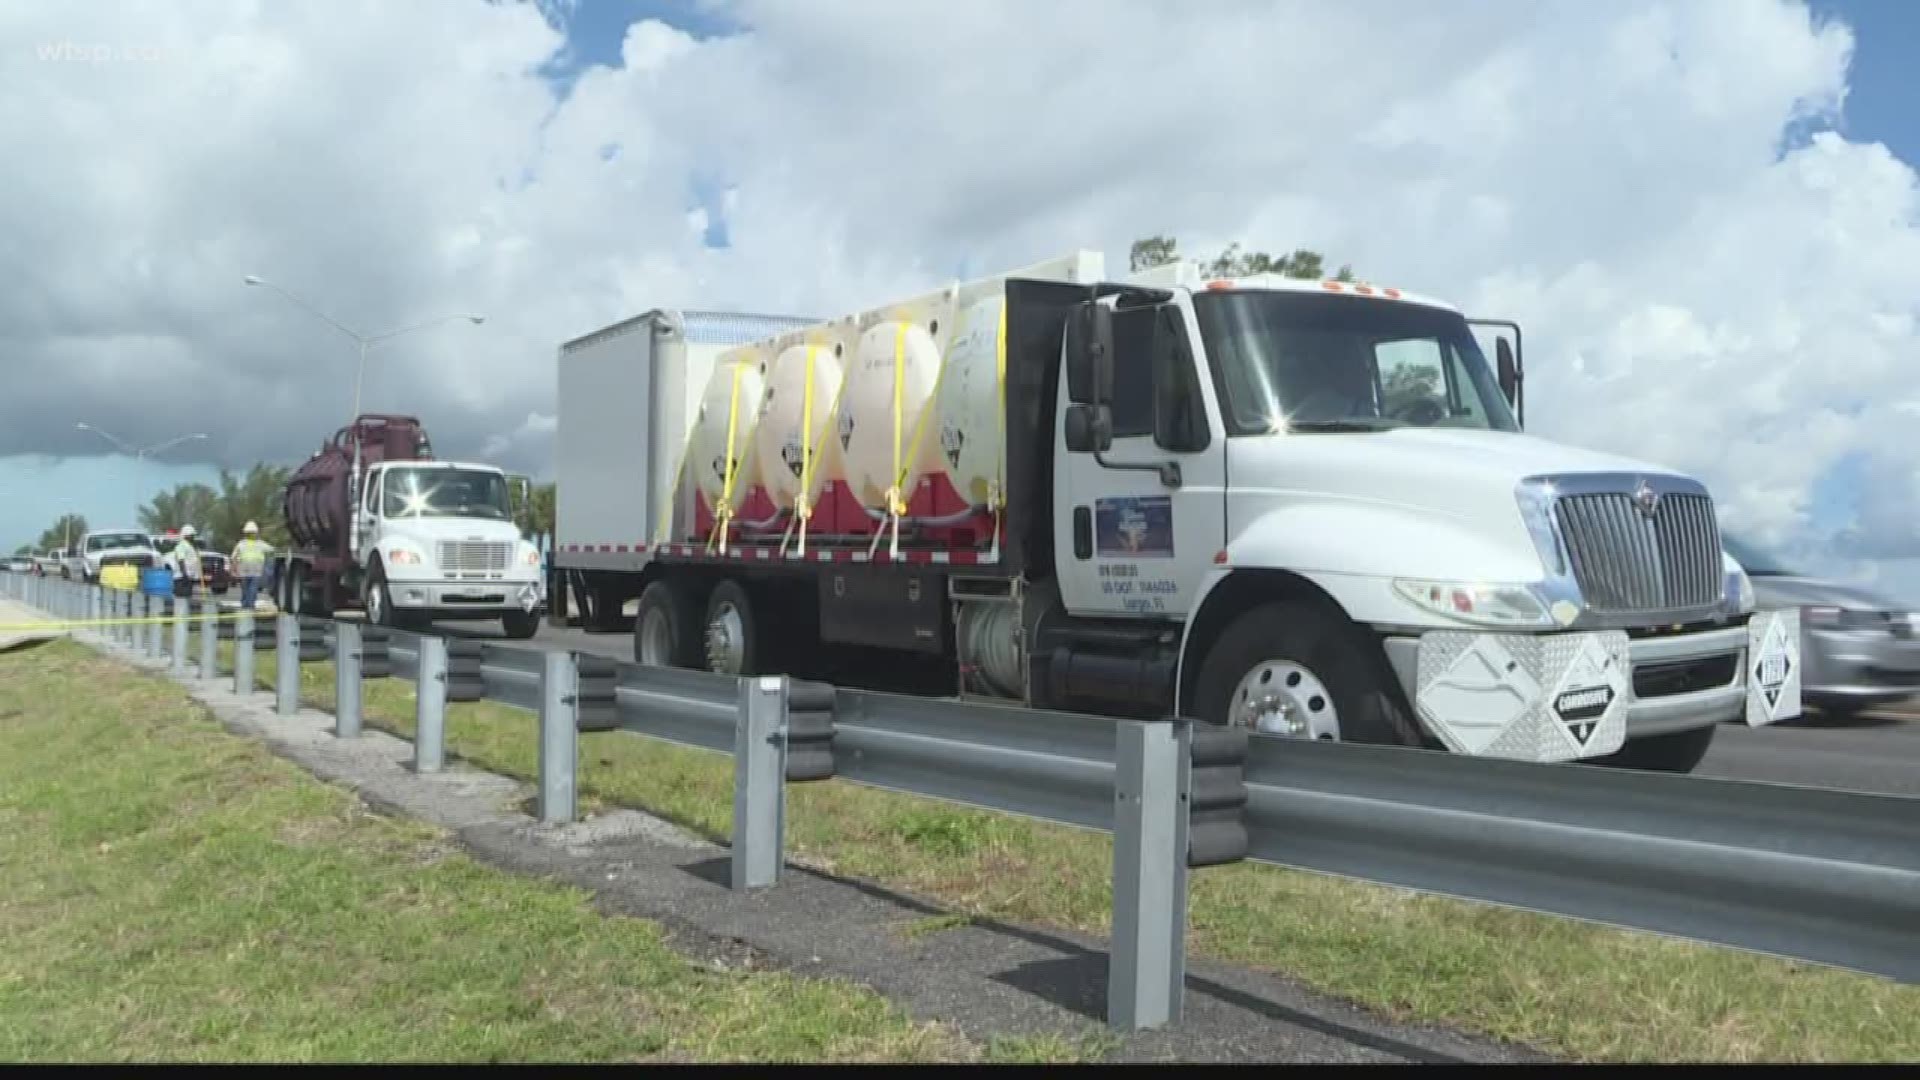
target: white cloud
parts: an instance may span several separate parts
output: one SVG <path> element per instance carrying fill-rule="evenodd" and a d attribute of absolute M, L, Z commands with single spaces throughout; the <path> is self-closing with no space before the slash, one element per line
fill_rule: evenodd
<path fill-rule="evenodd" d="M 1851 34 L 1794 4 L 1735 0 L 1340 6 L 1232 0 L 1190 10 L 1149 0 L 898 4 L 884 0 L 744 1 L 720 6 L 745 34 L 700 40 L 655 22 L 630 28 L 620 70 L 589 69 L 561 103 L 536 71 L 564 42 L 534 7 L 506 3 L 204 2 L 14 6 L 0 13 L 0 42 L 13 57 L 0 139 L 37 150 L 11 170 L 0 254 L 0 357 L 35 376 L 0 402 L 0 452 L 63 448 L 77 410 L 134 440 L 195 426 L 226 433 L 212 454 L 303 456 L 350 408 L 353 344 L 238 277 L 260 273 L 369 331 L 459 309 L 487 313 L 485 328 L 453 325 L 383 345 L 368 365 L 368 408 L 419 411 L 448 456 L 494 452 L 543 470 L 556 343 L 647 307 L 676 304 L 830 314 L 925 286 L 959 266 L 1006 268 L 1087 245 L 1118 261 L 1136 235 L 1176 232 L 1188 248 L 1314 246 L 1365 274 L 1525 323 L 1534 430 L 1682 466 L 1708 479 L 1732 520 L 1778 541 L 1855 529 L 1855 547 L 1883 556 L 1913 550 L 1920 443 L 1907 436 L 1920 396 L 1905 371 L 1919 344 L 1920 211 L 1913 170 L 1880 148 L 1825 134 L 1782 151 L 1784 131 L 1835 118 L 1845 102 Z M 1853 522 L 1809 520 L 1813 485 L 1849 453 L 1885 482 Z M 109 62 L 23 61 L 41 42 L 127 45 Z M 719 214 L 732 247 L 701 246 Z M 696 174 L 718 194 L 696 208 Z"/>

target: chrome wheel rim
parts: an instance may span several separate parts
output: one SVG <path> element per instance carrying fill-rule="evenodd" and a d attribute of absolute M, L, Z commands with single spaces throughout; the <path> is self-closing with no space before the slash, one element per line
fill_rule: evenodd
<path fill-rule="evenodd" d="M 640 624 L 640 648 L 639 663 L 652 666 L 671 666 L 672 657 L 671 626 L 665 610 L 654 608 L 643 613 Z"/>
<path fill-rule="evenodd" d="M 378 625 L 384 625 L 387 620 L 386 605 L 384 601 L 384 589 L 376 582 L 369 589 L 367 601 L 368 616 L 371 623 Z"/>
<path fill-rule="evenodd" d="M 1304 665 L 1288 660 L 1270 660 L 1256 664 L 1236 685 L 1230 704 L 1229 723 L 1261 733 L 1293 738 L 1339 741 L 1341 737 L 1338 713 L 1332 696 L 1322 680 Z"/>
<path fill-rule="evenodd" d="M 744 664 L 744 625 L 739 611 L 731 601 L 723 601 L 715 610 L 709 620 L 706 632 L 706 650 L 709 669 L 722 674 L 740 674 Z"/>

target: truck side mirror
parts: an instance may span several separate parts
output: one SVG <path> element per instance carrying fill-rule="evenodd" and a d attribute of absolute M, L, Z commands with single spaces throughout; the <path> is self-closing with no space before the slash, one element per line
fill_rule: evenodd
<path fill-rule="evenodd" d="M 1517 405 L 1516 395 L 1518 386 L 1518 374 L 1513 352 L 1510 345 L 1506 339 L 1502 338 L 1496 342 L 1496 358 L 1497 376 L 1500 390 L 1510 405 Z"/>
<path fill-rule="evenodd" d="M 1089 301 L 1076 308 L 1069 324 L 1066 352 L 1068 400 L 1074 404 L 1101 405 L 1109 403 L 1112 395 L 1113 333 L 1111 310 L 1095 301 Z"/>
<path fill-rule="evenodd" d="M 1110 407 L 1104 404 L 1073 404 L 1067 407 L 1064 419 L 1066 448 L 1072 453 L 1099 453 L 1110 449 L 1112 442 L 1112 423 Z"/>

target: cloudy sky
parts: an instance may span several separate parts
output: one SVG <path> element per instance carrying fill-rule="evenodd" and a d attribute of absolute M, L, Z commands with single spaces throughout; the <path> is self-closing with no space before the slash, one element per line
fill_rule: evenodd
<path fill-rule="evenodd" d="M 1920 7 L 1897 0 L 1652 0 L 1373 4 L 1132 0 L 543 0 L 188 0 L 167 4 L 40 2 L 0 6 L 0 137 L 11 149 L 0 229 L 0 547 L 28 541 L 68 503 L 98 523 L 130 521 L 136 497 L 224 464 L 300 460 L 351 412 L 356 344 L 244 274 L 260 275 L 367 335 L 458 312 L 481 313 L 375 346 L 368 362 L 365 408 L 421 414 L 443 456 L 484 456 L 539 475 L 548 471 L 558 341 L 656 305 L 833 315 L 946 281 L 1092 246 L 1120 263 L 1135 236 L 1174 233 L 1186 249 L 1313 247 L 1375 279 L 1525 324 L 1533 431 L 1686 468 L 1709 481 L 1728 521 L 1838 574 L 1884 581 L 1920 601 L 1920 187 L 1920 73 Z M 209 436 L 134 462 L 79 420 L 139 448 L 197 431 Z"/>

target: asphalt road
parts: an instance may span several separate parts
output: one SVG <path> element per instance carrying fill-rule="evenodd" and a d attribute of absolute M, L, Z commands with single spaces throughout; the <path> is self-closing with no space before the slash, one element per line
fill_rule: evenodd
<path fill-rule="evenodd" d="M 1696 775 L 1837 789 L 1920 796 L 1920 703 L 1896 712 L 1884 712 L 1841 721 L 1824 719 L 1814 712 L 1801 719 L 1755 729 L 1739 724 L 1723 724 Z M 546 649 L 566 649 L 623 660 L 632 660 L 631 633 L 598 634 L 543 626 L 538 636 L 524 645 Z M 480 637 L 499 637 L 498 624 L 439 623 L 444 631 Z"/>

